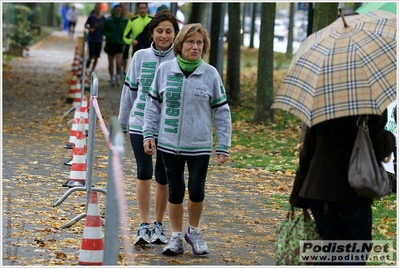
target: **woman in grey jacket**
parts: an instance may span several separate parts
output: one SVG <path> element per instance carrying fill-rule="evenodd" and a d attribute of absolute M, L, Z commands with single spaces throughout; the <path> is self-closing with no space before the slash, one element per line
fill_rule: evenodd
<path fill-rule="evenodd" d="M 188 203 L 189 225 L 184 239 L 192 246 L 193 253 L 197 255 L 208 254 L 209 250 L 202 237 L 199 227 L 199 223 L 204 204 L 206 175 L 213 146 L 213 133 L 212 124 L 215 125 L 218 142 L 216 149 L 216 156 L 219 166 L 227 160 L 231 143 L 231 116 L 226 94 L 220 75 L 215 68 L 202 60 L 202 56 L 208 51 L 210 44 L 208 33 L 200 23 L 185 25 L 180 31 L 175 40 L 174 49 L 175 59 L 161 64 L 157 70 L 147 100 L 144 115 L 143 133 L 144 137 L 144 149 L 147 154 L 153 154 L 155 149 L 155 134 L 159 128 L 158 149 L 162 154 L 169 186 L 168 208 L 172 229 L 172 236 L 168 244 L 163 250 L 164 255 L 176 255 L 184 252 L 182 240 L 182 228 L 184 208 L 183 203 L 185 191 L 184 168 L 186 163 L 189 171 L 188 184 L 189 199 Z"/>
<path fill-rule="evenodd" d="M 137 232 L 134 244 L 147 244 L 151 243 L 160 244 L 165 244 L 167 241 L 162 224 L 163 217 L 167 206 L 168 186 L 162 159 L 160 153 L 156 155 L 155 176 L 156 180 L 155 199 L 155 221 L 152 230 L 150 230 L 149 221 L 149 216 L 151 200 L 151 186 L 153 171 L 152 157 L 144 152 L 142 128 L 143 124 L 144 108 L 146 104 L 146 97 L 149 91 L 156 70 L 160 63 L 170 60 L 174 58 L 173 49 L 173 41 L 176 35 L 179 30 L 178 23 L 174 15 L 167 11 L 163 11 L 156 14 L 150 23 L 149 28 L 153 41 L 150 48 L 143 49 L 135 53 L 132 60 L 123 86 L 118 119 L 121 125 L 126 131 L 129 124 L 130 138 L 136 161 L 137 167 L 136 196 L 139 209 L 141 224 Z"/>

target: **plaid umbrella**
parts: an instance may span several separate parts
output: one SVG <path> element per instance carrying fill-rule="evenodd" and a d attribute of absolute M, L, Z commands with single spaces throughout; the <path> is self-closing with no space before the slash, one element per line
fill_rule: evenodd
<path fill-rule="evenodd" d="M 318 123 L 336 118 L 364 114 L 382 114 L 388 105 L 396 99 L 397 61 L 396 49 L 397 37 L 396 15 L 385 11 L 376 10 L 365 14 L 350 16 L 345 20 L 340 18 L 325 28 L 309 36 L 301 45 L 294 57 L 284 80 L 277 92 L 272 107 L 274 109 L 279 108 L 290 112 L 301 119 L 310 127 Z"/>

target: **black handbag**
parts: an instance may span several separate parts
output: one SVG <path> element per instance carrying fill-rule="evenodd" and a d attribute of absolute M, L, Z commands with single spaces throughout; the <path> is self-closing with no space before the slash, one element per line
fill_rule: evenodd
<path fill-rule="evenodd" d="M 358 130 L 350 161 L 348 176 L 348 180 L 350 185 L 357 193 L 360 196 L 372 199 L 378 199 L 390 193 L 389 180 L 387 173 L 382 165 L 382 163 L 376 160 L 368 129 L 368 115 L 364 116 L 366 117 L 360 116 L 357 122 L 358 126 Z"/>

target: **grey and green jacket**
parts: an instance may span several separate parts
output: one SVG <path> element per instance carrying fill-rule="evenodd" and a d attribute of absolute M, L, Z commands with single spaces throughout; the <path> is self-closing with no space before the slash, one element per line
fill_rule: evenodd
<path fill-rule="evenodd" d="M 120 106 L 118 120 L 124 130 L 126 130 L 129 125 L 129 132 L 132 134 L 137 134 L 142 135 L 142 131 L 144 111 L 146 103 L 146 98 L 149 92 L 150 86 L 154 78 L 155 72 L 160 63 L 176 58 L 173 53 L 173 45 L 166 51 L 159 51 L 154 48 L 154 43 L 152 43 L 151 47 L 137 51 L 134 55 L 126 75 L 120 101 Z"/>
<path fill-rule="evenodd" d="M 225 90 L 219 74 L 215 68 L 203 61 L 187 79 L 178 65 L 176 58 L 172 60 L 162 63 L 158 68 L 148 96 L 145 108 L 143 132 L 144 140 L 154 139 L 159 128 L 158 141 L 158 149 L 171 154 L 192 156 L 199 155 L 211 155 L 213 148 L 213 123 L 215 127 L 218 143 L 215 150 L 217 154 L 229 155 L 229 148 L 231 144 L 232 127 L 230 110 Z"/>

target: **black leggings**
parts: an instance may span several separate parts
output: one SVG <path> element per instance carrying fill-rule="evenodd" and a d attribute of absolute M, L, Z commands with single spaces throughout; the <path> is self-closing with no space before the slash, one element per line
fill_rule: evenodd
<path fill-rule="evenodd" d="M 175 155 L 163 152 L 162 155 L 169 185 L 169 194 L 168 201 L 173 204 L 182 204 L 184 199 L 185 191 L 184 171 L 186 161 L 189 175 L 188 180 L 188 185 L 189 199 L 194 202 L 202 202 L 205 197 L 205 184 L 210 155 L 192 156 Z"/>
<path fill-rule="evenodd" d="M 136 161 L 137 169 L 137 179 L 142 180 L 148 180 L 152 179 L 153 171 L 153 167 L 152 156 L 145 153 L 143 145 L 143 136 L 135 134 L 130 134 L 130 138 Z M 167 180 L 164 167 L 161 153 L 157 149 L 156 156 L 155 173 L 155 177 L 156 181 L 162 185 L 166 185 L 168 183 Z M 155 141 L 157 145 L 157 140 L 155 140 Z"/>

